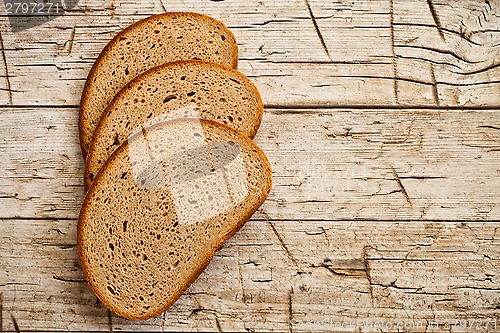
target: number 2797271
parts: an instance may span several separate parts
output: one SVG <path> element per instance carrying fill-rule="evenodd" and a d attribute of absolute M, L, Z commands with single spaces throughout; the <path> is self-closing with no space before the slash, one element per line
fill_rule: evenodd
<path fill-rule="evenodd" d="M 44 14 L 58 14 L 61 8 L 60 9 L 59 3 L 45 2 L 36 3 L 16 2 L 10 3 L 12 2 L 5 2 L 6 11 L 7 15 L 12 14 L 16 15 L 17 14 L 39 14 L 37 15 Z"/>

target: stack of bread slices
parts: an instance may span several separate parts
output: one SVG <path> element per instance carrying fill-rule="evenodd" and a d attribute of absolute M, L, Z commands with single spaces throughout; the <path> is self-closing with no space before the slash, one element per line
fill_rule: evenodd
<path fill-rule="evenodd" d="M 252 140 L 258 130 L 263 114 L 263 104 L 258 90 L 246 76 L 236 70 L 238 55 L 236 38 L 221 22 L 201 14 L 176 12 L 150 16 L 124 29 L 106 46 L 96 61 L 86 81 L 79 111 L 80 142 L 85 164 L 84 182 L 86 194 L 78 222 L 78 242 L 80 262 L 88 283 L 101 301 L 116 314 L 129 319 L 146 319 L 159 315 L 174 303 L 209 263 L 217 249 L 243 225 L 265 200 L 271 188 L 271 167 L 264 153 Z"/>

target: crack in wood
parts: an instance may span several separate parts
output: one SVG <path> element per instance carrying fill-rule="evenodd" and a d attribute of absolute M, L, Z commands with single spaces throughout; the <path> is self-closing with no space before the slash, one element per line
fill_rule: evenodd
<path fill-rule="evenodd" d="M 438 61 L 431 59 L 427 59 L 419 57 L 407 56 L 401 55 L 397 55 L 397 58 L 406 59 L 416 60 L 421 61 L 428 62 L 431 64 L 440 65 L 444 65 L 453 67 L 460 70 L 462 69 L 461 67 L 455 64 L 453 64 L 449 62 L 442 61 Z M 452 72 L 456 74 L 462 74 L 459 72 Z"/>
<path fill-rule="evenodd" d="M 86 282 L 86 279 L 80 279 L 68 278 L 57 276 L 54 275 L 53 278 L 55 280 L 65 282 L 78 283 L 82 283 Z"/>
<path fill-rule="evenodd" d="M 318 37 L 321 43 L 322 47 L 326 54 L 329 59 L 332 60 L 326 44 L 322 34 L 320 30 L 313 12 L 309 2 L 309 0 L 304 0 L 305 3 L 308 10 L 309 15 L 314 27 Z"/>
<path fill-rule="evenodd" d="M 107 315 L 108 323 L 107 321 L 109 332 L 112 332 L 113 331 L 112 316 L 111 310 L 107 309 Z"/>
<path fill-rule="evenodd" d="M 56 232 L 61 235 L 65 235 L 66 233 L 62 231 L 58 228 L 52 228 L 51 230 L 55 231 Z"/>
<path fill-rule="evenodd" d="M 7 61 L 3 39 L 3 37 L 1 31 L 0 32 L 0 45 L 2 57 L 4 68 L 7 89 L 9 104 L 13 106 L 13 99 L 11 87 L 10 78 L 8 68 Z"/>
<path fill-rule="evenodd" d="M 468 75 L 479 74 L 496 68 L 500 66 L 500 61 L 499 63 L 493 64 L 490 66 L 485 67 L 474 71 L 466 72 L 456 72 L 452 71 L 452 73 L 462 75 Z"/>
<path fill-rule="evenodd" d="M 398 178 L 403 179 L 411 179 L 418 180 L 435 179 L 448 179 L 448 177 L 444 176 L 401 176 Z"/>
<path fill-rule="evenodd" d="M 328 77 L 333 78 L 355 78 L 366 79 L 364 78 L 371 79 L 394 80 L 397 81 L 409 82 L 424 85 L 432 85 L 432 83 L 421 81 L 416 79 L 397 77 L 399 78 L 388 77 L 373 75 L 355 75 L 357 76 L 351 75 L 331 75 Z M 470 85 L 472 84 L 467 84 Z"/>
<path fill-rule="evenodd" d="M 450 287 L 453 289 L 470 289 L 477 290 L 482 291 L 480 290 L 496 291 L 500 291 L 500 286 L 499 288 L 491 287 L 472 286 L 459 286 L 457 287 Z"/>
<path fill-rule="evenodd" d="M 351 277 L 354 275 L 344 272 L 335 270 L 335 269 L 325 264 L 323 264 L 318 267 L 321 267 L 326 268 L 328 271 L 334 275 L 347 277 Z"/>
<path fill-rule="evenodd" d="M 268 224 L 269 224 L 273 232 L 277 238 L 280 243 L 281 246 L 290 260 L 298 267 L 299 267 L 298 261 L 297 260 L 291 253 L 285 243 L 283 239 L 275 227 L 273 223 L 273 222 L 268 220 Z"/>
<path fill-rule="evenodd" d="M 288 331 L 289 333 L 293 333 L 293 314 L 292 299 L 293 289 L 292 287 L 289 291 L 288 296 Z"/>
<path fill-rule="evenodd" d="M 68 56 L 71 55 L 73 47 L 76 31 L 76 24 L 74 24 L 70 36 L 70 38 L 66 41 L 65 46 L 67 45 L 68 47 L 67 54 Z M 58 66 L 55 67 L 59 70 L 61 70 Z M 62 70 L 66 70 L 67 69 L 62 69 Z"/>
<path fill-rule="evenodd" d="M 61 249 L 71 249 L 77 247 L 77 244 L 63 244 L 65 243 L 59 244 L 54 243 L 39 241 L 32 241 L 31 244 L 34 245 L 38 245 L 52 247 L 57 247 Z"/>
<path fill-rule="evenodd" d="M 336 276 L 352 278 L 366 278 L 367 276 L 366 267 L 363 267 L 363 269 L 355 268 L 343 268 L 333 267 L 332 264 L 327 263 L 330 261 L 326 260 L 322 264 L 318 265 L 313 265 L 310 267 L 319 267 L 324 268 L 332 274 Z"/>
<path fill-rule="evenodd" d="M 374 304 L 373 287 L 373 283 L 371 275 L 371 268 L 369 263 L 368 254 L 368 250 L 371 249 L 375 249 L 370 245 L 366 245 L 363 247 L 362 254 L 362 258 L 364 266 L 364 268 L 366 272 L 366 278 L 369 284 L 369 292 L 370 300 L 372 307 Z"/>
<path fill-rule="evenodd" d="M 158 0 L 160 4 L 160 6 L 163 11 L 163 12 L 167 12 L 166 8 L 162 0 Z"/>
<path fill-rule="evenodd" d="M 217 311 L 213 309 L 205 308 L 200 306 L 192 310 L 191 311 L 187 318 L 188 319 L 194 315 L 197 315 L 198 313 L 205 312 L 210 313 L 216 315 L 217 313 Z"/>
<path fill-rule="evenodd" d="M 7 88 L 0 88 L 0 91 L 4 91 L 9 92 L 10 90 L 11 94 L 13 92 L 23 92 L 25 91 L 11 89 Z"/>
<path fill-rule="evenodd" d="M 470 39 L 470 37 L 466 36 L 464 30 L 463 32 L 463 29 L 461 25 L 461 31 L 457 31 L 447 28 L 441 27 L 441 30 L 450 34 L 453 34 L 459 36 L 464 40 L 471 44 L 475 45 L 476 46 L 483 46 L 483 44 L 481 44 Z M 406 22 L 404 23 L 395 23 L 394 22 L 395 26 L 414 27 L 428 27 L 435 28 L 436 26 L 434 25 L 422 23 L 410 23 Z"/>
<path fill-rule="evenodd" d="M 485 0 L 485 2 L 488 6 L 490 11 L 491 9 L 492 11 L 492 7 L 489 1 L 490 0 Z"/>
<path fill-rule="evenodd" d="M 222 333 L 223 332 L 222 329 L 219 319 L 216 313 L 215 312 L 214 316 L 217 329 L 219 333 Z"/>
<path fill-rule="evenodd" d="M 161 325 L 161 331 L 164 332 L 165 332 L 166 316 L 166 312 L 168 311 L 163 312 L 163 313 L 161 317 L 162 318 Z"/>
<path fill-rule="evenodd" d="M 395 47 L 406 48 L 413 48 L 425 50 L 451 56 L 456 59 L 464 62 L 468 64 L 477 64 L 482 62 L 480 61 L 472 61 L 464 57 L 460 56 L 454 52 L 453 52 L 449 50 L 444 50 L 427 46 L 413 45 L 396 44 Z"/>
<path fill-rule="evenodd" d="M 391 45 L 392 59 L 393 79 L 394 81 L 393 86 L 393 90 L 394 102 L 397 106 L 399 104 L 398 91 L 398 85 L 397 62 L 397 57 L 395 49 L 395 42 L 394 19 L 394 0 L 390 0 L 390 29 Z"/>
<path fill-rule="evenodd" d="M 431 15 L 433 19 L 438 32 L 440 37 L 443 42 L 445 42 L 445 38 L 444 34 L 442 30 L 442 26 L 437 12 L 432 1 L 433 0 L 427 0 L 427 2 Z"/>
<path fill-rule="evenodd" d="M 12 283 L 8 283 L 0 284 L 0 287 L 11 286 L 16 286 L 20 285 L 25 286 L 29 286 L 33 285 L 33 286 L 38 285 L 40 284 L 35 283 L 21 282 L 10 282 Z"/>
<path fill-rule="evenodd" d="M 11 319 L 16 333 L 20 333 L 20 329 L 16 319 L 11 313 Z"/>
<path fill-rule="evenodd" d="M 242 295 L 242 299 L 243 303 L 247 303 L 248 300 L 247 297 L 244 286 L 243 276 L 241 272 L 241 265 L 239 264 L 237 265 L 238 269 L 238 273 L 239 279 Z"/>
<path fill-rule="evenodd" d="M 399 190 L 394 190 L 384 193 L 380 193 L 380 188 L 379 191 L 378 191 L 372 195 L 384 196 L 388 196 L 396 193 L 401 193 L 401 192 L 400 188 Z"/>
<path fill-rule="evenodd" d="M 436 106 L 440 106 L 439 98 L 439 94 L 437 84 L 435 75 L 435 71 L 434 64 L 431 64 L 430 67 L 430 74 L 432 82 L 432 86 L 433 98 L 436 105 Z M 430 1 L 432 0 L 427 0 Z"/>
<path fill-rule="evenodd" d="M 500 126 L 486 125 L 481 125 L 477 127 L 480 128 L 485 128 L 497 130 L 500 130 Z"/>
<path fill-rule="evenodd" d="M 395 168 L 393 166 L 392 172 L 393 170 L 393 174 L 407 202 L 409 203 L 410 207 L 413 207 L 413 205 L 409 195 L 408 194 Z"/>
<path fill-rule="evenodd" d="M 0 293 L 0 332 L 3 332 L 3 295 L 4 294 Z"/>
<path fill-rule="evenodd" d="M 14 199 L 22 201 L 30 201 L 34 199 L 38 198 L 40 197 L 29 197 L 25 198 L 19 197 L 19 194 L 17 193 L 13 194 L 15 195 L 11 195 L 7 194 L 7 195 L 0 194 L 0 199 Z"/>
<path fill-rule="evenodd" d="M 271 20 L 267 20 L 261 23 L 254 23 L 250 24 L 253 26 L 264 26 L 271 23 L 292 23 L 296 22 L 294 20 L 286 19 L 269 19 Z"/>

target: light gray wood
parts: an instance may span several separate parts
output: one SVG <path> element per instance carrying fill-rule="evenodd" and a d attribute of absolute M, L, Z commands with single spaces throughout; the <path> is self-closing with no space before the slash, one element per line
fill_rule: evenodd
<path fill-rule="evenodd" d="M 0 82 L 0 101 L 5 104 L 24 105 L 78 105 L 84 81 L 95 59 L 104 46 L 118 31 L 145 16 L 167 10 L 188 10 L 202 12 L 220 19 L 234 31 L 240 46 L 240 70 L 252 77 L 260 90 L 266 104 L 304 105 L 310 104 L 359 105 L 496 106 L 500 89 L 500 56 L 498 4 L 493 1 L 479 5 L 474 1 L 462 1 L 459 6 L 449 5 L 445 2 L 437 2 L 433 7 L 441 28 L 437 29 L 426 1 L 391 0 L 336 2 L 314 0 L 217 2 L 192 0 L 182 1 L 163 1 L 163 8 L 158 0 L 141 1 L 140 5 L 131 1 L 113 3 L 91 0 L 83 2 L 69 13 L 38 26 L 15 33 L 10 30 L 8 16 L 0 17 L 0 28 L 7 67 L 0 61 L 4 77 Z M 18 21 L 31 21 L 33 18 L 19 17 Z"/>
<path fill-rule="evenodd" d="M 414 332 L 423 332 L 435 323 L 444 326 L 462 320 L 474 326 L 473 332 L 493 332 L 498 326 L 500 240 L 500 223 L 443 223 L 355 221 L 278 221 L 250 220 L 218 253 L 207 269 L 170 310 L 160 317 L 143 322 L 132 322 L 110 315 L 91 292 L 78 266 L 76 247 L 76 220 L 0 220 L 5 241 L 1 242 L 0 274 L 4 330 L 15 330 L 14 320 L 19 330 L 33 329 L 44 330 L 119 330 L 254 331 L 332 332 L 337 325 L 347 325 L 355 319 L 359 322 L 348 331 L 371 332 L 369 325 L 406 325 Z"/>
<path fill-rule="evenodd" d="M 261 218 L 288 219 L 463 220 L 500 220 L 500 170 L 500 144 L 499 137 L 500 119 L 498 111 L 479 111 L 311 109 L 286 110 L 282 109 L 267 109 L 255 140 L 268 156 L 273 168 L 273 189 L 257 216 Z M 77 218 L 83 198 L 83 165 L 78 144 L 77 127 L 77 110 L 64 108 L 56 109 L 4 109 L 0 116 L 0 121 L 5 129 L 0 134 L 0 154 L 3 158 L 3 171 L 0 175 L 0 217 L 47 218 Z"/>
<path fill-rule="evenodd" d="M 426 332 L 446 331 L 491 332 L 500 330 L 500 167 L 500 1 L 388 0 L 359 1 L 296 0 L 288 1 L 252 0 L 246 1 L 168 0 L 120 1 L 81 0 L 73 10 L 26 30 L 13 33 L 4 6 L 0 5 L 0 157 L 0 330 L 95 330 L 341 332 Z M 76 221 L 83 198 L 83 165 L 78 144 L 77 107 L 85 78 L 99 52 L 118 31 L 145 16 L 166 11 L 185 10 L 206 13 L 226 23 L 237 36 L 240 52 L 239 69 L 256 83 L 268 108 L 256 140 L 270 158 L 274 173 L 274 187 L 267 201 L 242 229 L 218 253 L 208 268 L 171 309 L 158 318 L 136 323 L 116 317 L 101 305 L 89 288 L 78 265 L 76 242 Z M 33 25 L 34 18 L 18 17 L 16 23 Z"/>

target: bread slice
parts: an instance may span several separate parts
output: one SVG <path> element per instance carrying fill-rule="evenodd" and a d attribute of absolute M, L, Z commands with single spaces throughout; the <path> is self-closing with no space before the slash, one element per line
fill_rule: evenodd
<path fill-rule="evenodd" d="M 251 138 L 256 134 L 263 115 L 263 105 L 258 90 L 246 76 L 236 70 L 220 65 L 197 60 L 191 60 L 165 64 L 150 70 L 136 78 L 118 93 L 103 115 L 96 129 L 86 162 L 84 181 L 86 189 L 91 184 L 94 176 L 113 152 L 128 136 L 136 127 L 141 126 L 162 114 L 163 119 L 189 116 L 215 120 L 229 125 Z M 191 106 L 197 110 L 186 110 L 185 106 Z"/>
<path fill-rule="evenodd" d="M 78 243 L 80 262 L 88 282 L 102 303 L 115 313 L 127 319 L 146 319 L 159 315 L 174 303 L 209 263 L 216 250 L 244 224 L 263 202 L 271 189 L 272 175 L 270 164 L 261 149 L 247 137 L 226 125 L 209 120 L 195 119 L 179 119 L 171 121 L 159 123 L 143 129 L 129 139 L 111 156 L 97 176 L 86 196 L 80 214 L 78 226 Z"/>
<path fill-rule="evenodd" d="M 80 104 L 79 119 L 80 144 L 84 159 L 89 148 L 94 130 L 105 109 L 116 93 L 137 75 L 151 68 L 170 61 L 194 59 L 200 59 L 214 62 L 236 68 L 238 55 L 236 40 L 233 34 L 226 28 L 224 24 L 210 17 L 196 13 L 182 12 L 172 12 L 151 16 L 135 23 L 122 31 L 104 48 L 91 70 L 86 81 Z"/>

